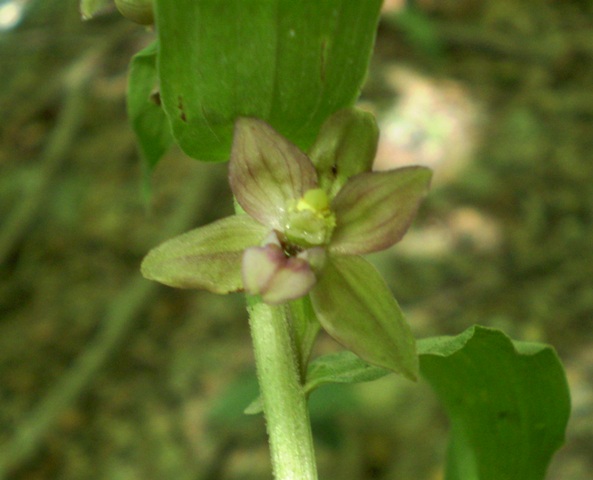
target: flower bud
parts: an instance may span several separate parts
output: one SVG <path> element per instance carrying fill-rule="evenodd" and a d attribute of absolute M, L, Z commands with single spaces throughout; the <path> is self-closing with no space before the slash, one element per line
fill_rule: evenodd
<path fill-rule="evenodd" d="M 320 186 L 328 192 L 331 200 L 351 176 L 371 170 L 377 148 L 379 132 L 375 117 L 370 113 L 354 108 L 349 108 L 338 111 L 328 118 L 322 126 L 319 134 L 309 153 L 310 158 L 315 165 L 320 177 Z"/>
<path fill-rule="evenodd" d="M 123 16 L 136 23 L 144 25 L 150 25 L 154 23 L 154 9 L 153 0 L 115 0 L 116 7 Z"/>

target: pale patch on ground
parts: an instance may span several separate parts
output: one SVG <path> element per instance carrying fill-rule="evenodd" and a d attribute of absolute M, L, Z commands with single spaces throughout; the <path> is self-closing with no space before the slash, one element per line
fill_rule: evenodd
<path fill-rule="evenodd" d="M 385 78 L 398 94 L 399 99 L 391 110 L 380 119 L 381 136 L 374 169 L 385 170 L 412 164 L 426 165 L 435 171 L 435 182 L 445 181 L 454 177 L 471 156 L 475 148 L 481 110 L 461 85 L 451 80 L 437 80 L 428 78 L 406 68 L 392 67 L 387 70 Z"/>
<path fill-rule="evenodd" d="M 462 85 L 451 80 L 439 80 L 426 77 L 407 68 L 393 67 L 387 70 L 386 78 L 400 97 L 392 109 L 379 119 L 381 134 L 374 170 L 385 170 L 411 165 L 424 165 L 434 170 L 433 187 L 446 183 L 459 176 L 474 154 L 479 136 L 482 113 L 481 109 Z M 411 255 L 438 256 L 450 251 L 461 242 L 468 242 L 480 250 L 490 250 L 495 248 L 501 240 L 501 234 L 497 224 L 477 209 L 467 207 L 453 210 L 448 217 L 434 222 L 429 226 L 409 232 L 398 246 L 398 252 Z"/>

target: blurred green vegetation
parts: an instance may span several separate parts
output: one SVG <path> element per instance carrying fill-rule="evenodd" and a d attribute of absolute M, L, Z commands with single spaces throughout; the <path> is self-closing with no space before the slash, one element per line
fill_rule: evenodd
<path fill-rule="evenodd" d="M 590 322 L 593 317 L 593 282 L 591 273 L 593 254 L 593 159 L 590 154 L 593 138 L 593 94 L 591 90 L 593 46 L 591 7 L 579 2 L 506 2 L 484 2 L 479 9 L 474 2 L 459 2 L 467 7 L 445 17 L 447 7 L 435 7 L 425 28 L 433 27 L 437 37 L 448 50 L 439 62 L 415 63 L 414 47 L 405 52 L 404 61 L 436 76 L 458 79 L 487 110 L 478 150 L 471 162 L 455 181 L 438 187 L 433 191 L 424 213 L 427 220 L 446 219 L 450 212 L 463 207 L 474 208 L 497 225 L 502 232 L 500 245 L 487 251 L 470 238 L 460 238 L 452 250 L 434 262 L 417 268 L 416 259 L 399 258 L 393 271 L 405 271 L 405 275 L 394 275 L 394 288 L 405 303 L 424 304 L 436 295 L 446 297 L 431 314 L 438 318 L 438 324 L 453 332 L 475 322 L 498 325 L 522 335 L 520 329 L 537 327 L 539 339 L 551 342 L 564 352 L 569 352 L 574 341 L 592 337 Z M 398 31 L 389 33 L 395 41 Z M 473 22 L 466 22 L 471 11 Z"/>
<path fill-rule="evenodd" d="M 202 165 L 173 150 L 155 171 L 150 215 L 141 196 L 142 172 L 125 113 L 126 68 L 131 55 L 149 42 L 152 34 L 110 13 L 91 22 L 80 22 L 76 0 L 29 1 L 24 21 L 12 31 L 0 31 L 0 112 L 0 239 L 12 238 L 0 262 L 0 475 L 12 479 L 267 479 L 268 464 L 263 425 L 259 417 L 243 417 L 239 412 L 253 396 L 252 358 L 241 296 L 224 297 L 149 286 L 138 277 L 138 262 L 150 247 L 170 236 L 228 214 L 232 209 L 224 165 Z M 411 254 L 397 247 L 378 260 L 418 335 L 454 334 L 475 323 L 500 327 L 515 338 L 553 343 L 567 364 L 575 407 L 566 448 L 554 459 L 549 479 L 586 480 L 593 469 L 593 357 L 593 217 L 593 5 L 584 1 L 508 0 L 416 0 L 406 16 L 385 16 L 380 25 L 375 57 L 364 99 L 386 109 L 396 95 L 384 76 L 389 66 L 403 65 L 437 79 L 457 79 L 484 110 L 478 147 L 469 162 L 452 179 L 436 185 L 416 224 L 419 233 L 434 227 L 450 240 L 443 251 Z M 323 479 L 438 479 L 445 446 L 446 421 L 427 386 L 390 378 L 354 387 L 329 387 L 314 394 L 312 408 Z M 469 207 L 499 232 L 493 242 L 455 229 L 454 214 Z M 83 100 L 74 107 L 75 121 L 65 119 L 67 100 L 72 97 L 72 65 L 87 72 L 74 78 Z M 337 347 L 323 337 L 318 351 L 329 352 Z M 62 133 L 48 152 L 59 126 Z"/>

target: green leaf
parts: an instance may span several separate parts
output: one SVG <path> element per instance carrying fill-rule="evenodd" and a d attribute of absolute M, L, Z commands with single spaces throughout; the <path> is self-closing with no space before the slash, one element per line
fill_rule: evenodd
<path fill-rule="evenodd" d="M 214 293 L 224 294 L 241 290 L 243 286 L 241 271 L 241 264 L 244 250 L 251 246 L 258 245 L 266 234 L 267 229 L 246 215 L 237 215 L 225 218 L 183 234 L 167 241 L 150 251 L 143 261 L 141 267 L 142 274 L 147 278 L 173 287 L 205 289 Z"/>
<path fill-rule="evenodd" d="M 304 151 L 311 145 L 323 121 L 332 113 L 355 102 L 365 77 L 372 48 L 381 4 L 381 0 L 321 0 L 313 1 L 275 0 L 175 0 L 156 0 L 156 21 L 160 44 L 159 70 L 164 108 L 170 118 L 174 135 L 183 150 L 192 157 L 208 161 L 225 161 L 229 158 L 234 120 L 240 116 L 255 117 L 265 120 Z"/>
<path fill-rule="evenodd" d="M 402 374 L 411 379 L 415 379 L 418 371 L 418 361 L 415 349 L 415 340 L 396 301 L 374 266 L 361 257 L 353 256 L 328 258 L 317 284 L 310 293 L 312 304 L 322 327 L 336 340 L 368 362 Z"/>
<path fill-rule="evenodd" d="M 366 171 L 370 171 L 375 158 L 378 142 L 379 132 L 375 117 L 369 112 L 354 108 L 348 108 L 337 112 L 327 119 L 322 126 L 318 136 L 310 151 L 309 155 L 319 174 L 319 183 L 328 193 L 330 198 L 334 197 L 350 177 Z"/>
<path fill-rule="evenodd" d="M 130 66 L 128 85 L 127 102 L 128 115 L 139 142 L 141 154 L 150 170 L 154 167 L 173 142 L 169 122 L 160 104 L 159 95 L 153 95 L 157 86 L 157 73 L 156 69 L 157 51 L 157 42 L 155 42 L 133 56 Z"/>
<path fill-rule="evenodd" d="M 334 353 L 325 355 L 317 358 L 309 364 L 306 379 L 305 390 L 308 394 L 322 385 L 332 383 L 358 383 L 372 381 L 394 372 L 389 370 L 371 365 L 353 353 L 348 351 Z"/>
<path fill-rule="evenodd" d="M 337 226 L 331 240 L 330 251 L 342 254 L 364 254 L 382 250 L 389 247 L 401 239 L 409 227 L 428 189 L 432 173 L 427 167 L 411 166 L 388 171 L 362 173 L 351 178 L 332 201 L 332 209 L 335 213 Z"/>
<path fill-rule="evenodd" d="M 570 410 L 569 392 L 563 368 L 552 347 L 536 343 L 512 342 L 503 332 L 475 325 L 458 336 L 423 339 L 418 342 L 421 375 L 428 380 L 447 409 L 451 422 L 451 438 L 448 456 L 446 480 L 542 480 L 552 455 L 562 445 Z M 310 364 L 305 388 L 309 392 L 325 383 L 354 383 L 377 379 L 392 372 L 385 369 L 370 365 L 348 352 L 321 356 Z"/>
<path fill-rule="evenodd" d="M 564 434 L 570 411 L 570 398 L 564 370 L 552 347 L 533 343 L 513 342 L 499 330 L 476 326 L 457 336 L 422 340 L 419 344 L 421 373 L 430 383 L 447 409 L 451 423 L 451 441 L 449 453 L 446 480 L 542 480 L 552 455 L 563 444 Z"/>

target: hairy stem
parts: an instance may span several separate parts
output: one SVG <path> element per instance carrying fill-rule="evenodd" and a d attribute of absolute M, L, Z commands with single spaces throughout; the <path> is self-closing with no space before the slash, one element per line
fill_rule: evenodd
<path fill-rule="evenodd" d="M 268 306 L 251 298 L 249 308 L 251 332 L 253 341 L 258 377 L 269 439 L 274 476 L 278 480 L 316 480 L 317 476 L 313 443 L 305 395 L 302 384 L 298 358 L 296 354 L 290 326 L 285 308 L 281 306 Z"/>

